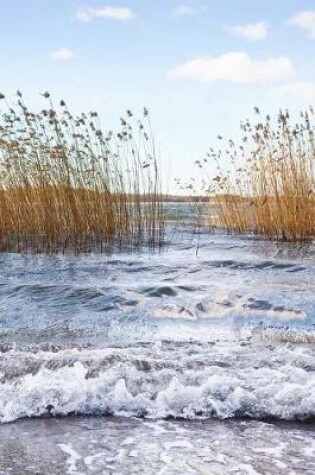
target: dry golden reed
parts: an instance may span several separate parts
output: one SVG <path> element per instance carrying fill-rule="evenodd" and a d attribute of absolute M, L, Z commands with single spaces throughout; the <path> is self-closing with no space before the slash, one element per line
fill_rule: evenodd
<path fill-rule="evenodd" d="M 53 252 L 67 249 L 84 250 L 96 244 L 103 249 L 119 244 L 125 246 L 138 246 L 145 241 L 153 246 L 162 243 L 164 224 L 157 156 L 148 111 L 144 109 L 142 120 L 136 120 L 131 111 L 127 111 L 125 117 L 120 118 L 120 129 L 118 134 L 103 131 L 97 112 L 76 116 L 71 113 L 63 99 L 56 109 L 48 92 L 44 93 L 46 107 L 40 112 L 30 112 L 23 99 L 22 95 L 18 90 L 16 105 L 9 104 L 4 95 L 0 95 L 0 251 L 20 251 L 28 249 Z"/>
<path fill-rule="evenodd" d="M 212 224 L 221 226 L 230 231 L 242 233 L 252 232 L 273 239 L 296 241 L 311 240 L 315 238 L 315 163 L 314 110 L 310 108 L 300 114 L 299 123 L 293 124 L 288 111 L 280 111 L 274 126 L 269 115 L 265 120 L 254 123 L 247 121 L 240 125 L 244 136 L 238 147 L 231 139 L 226 149 L 217 151 L 210 149 L 205 160 L 196 162 L 201 169 L 205 167 L 206 162 L 214 162 L 216 170 L 215 176 L 210 180 L 210 187 L 207 183 L 207 193 L 209 194 Z M 255 108 L 256 115 L 261 113 Z"/>

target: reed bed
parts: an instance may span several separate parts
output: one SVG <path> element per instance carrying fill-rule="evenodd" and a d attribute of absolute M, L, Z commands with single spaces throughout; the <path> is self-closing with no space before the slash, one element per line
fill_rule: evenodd
<path fill-rule="evenodd" d="M 240 125 L 244 136 L 238 146 L 231 139 L 225 149 L 216 151 L 210 148 L 206 159 L 195 162 L 203 170 L 210 161 L 215 163 L 215 175 L 205 187 L 210 201 L 211 225 L 225 228 L 229 231 L 241 233 L 253 233 L 273 239 L 288 241 L 302 241 L 315 239 L 315 167 L 314 110 L 310 108 L 300 114 L 300 122 L 294 124 L 288 111 L 280 111 L 274 125 L 269 115 L 262 121 L 258 120 L 253 124 L 248 120 Z M 256 115 L 261 113 L 255 108 Z"/>
<path fill-rule="evenodd" d="M 40 252 L 51 252 L 71 250 L 79 251 L 97 247 L 101 250 L 109 249 L 116 245 L 137 247 L 144 243 L 153 246 L 162 245 L 164 230 L 164 214 L 161 196 L 157 154 L 148 112 L 145 108 L 141 120 L 137 120 L 129 110 L 121 120 L 118 134 L 103 131 L 97 112 L 83 113 L 77 116 L 72 114 L 63 99 L 56 108 L 48 92 L 43 94 L 46 107 L 39 112 L 30 111 L 19 91 L 13 106 L 0 93 L 0 251 L 17 251 L 34 250 Z"/>

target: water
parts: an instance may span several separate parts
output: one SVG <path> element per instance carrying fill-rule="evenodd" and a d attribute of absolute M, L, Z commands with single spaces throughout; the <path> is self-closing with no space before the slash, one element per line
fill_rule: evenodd
<path fill-rule="evenodd" d="M 315 247 L 270 243 L 253 239 L 179 229 L 168 231 L 170 244 L 163 252 L 117 253 L 111 255 L 49 256 L 1 254 L 0 303 L 0 474 L 166 474 L 314 474 L 315 465 Z"/>

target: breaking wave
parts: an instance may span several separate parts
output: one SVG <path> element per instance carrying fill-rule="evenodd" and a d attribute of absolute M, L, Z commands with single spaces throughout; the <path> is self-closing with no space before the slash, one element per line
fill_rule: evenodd
<path fill-rule="evenodd" d="M 156 343 L 117 348 L 94 349 L 77 348 L 22 350 L 10 349 L 0 355 L 0 421 L 4 423 L 27 417 L 82 415 L 111 415 L 127 417 L 204 419 L 211 418 L 243 418 L 291 420 L 305 421 L 315 418 L 315 364 L 314 351 L 311 347 L 277 343 L 277 347 L 264 343 L 253 345 L 250 339 L 239 342 L 226 341 L 209 343 L 164 341 Z"/>

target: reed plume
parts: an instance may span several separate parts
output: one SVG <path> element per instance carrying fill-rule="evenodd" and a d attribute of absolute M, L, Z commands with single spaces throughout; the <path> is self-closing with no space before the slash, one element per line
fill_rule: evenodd
<path fill-rule="evenodd" d="M 212 213 L 211 220 L 213 225 L 221 226 L 230 231 L 242 233 L 252 232 L 274 239 L 297 241 L 314 239 L 315 235 L 315 143 L 314 110 L 310 108 L 300 114 L 300 123 L 293 124 L 288 111 L 279 111 L 275 127 L 269 115 L 264 121 L 259 121 L 253 124 L 248 120 L 240 125 L 244 136 L 238 147 L 231 139 L 224 150 L 210 149 L 205 160 L 197 163 L 200 168 L 205 168 L 205 162 L 214 162 L 216 171 L 207 184 L 207 192 L 211 202 Z M 261 113 L 255 108 L 256 115 Z M 213 204 L 216 212 L 213 214 Z"/>
<path fill-rule="evenodd" d="M 16 104 L 11 106 L 2 93 L 0 97 L 0 157 L 0 251 L 33 249 L 40 251 L 56 251 L 70 249 L 83 250 L 97 243 L 103 249 L 118 244 L 125 246 L 139 246 L 145 241 L 153 246 L 162 243 L 164 228 L 164 214 L 161 202 L 160 180 L 156 150 L 148 113 L 145 108 L 141 121 L 135 119 L 131 111 L 127 111 L 125 117 L 120 118 L 120 128 L 117 134 L 102 129 L 99 116 L 96 112 L 84 113 L 77 116 L 72 114 L 63 100 L 55 108 L 49 93 L 45 92 L 46 107 L 39 112 L 30 111 L 18 90 Z"/>

